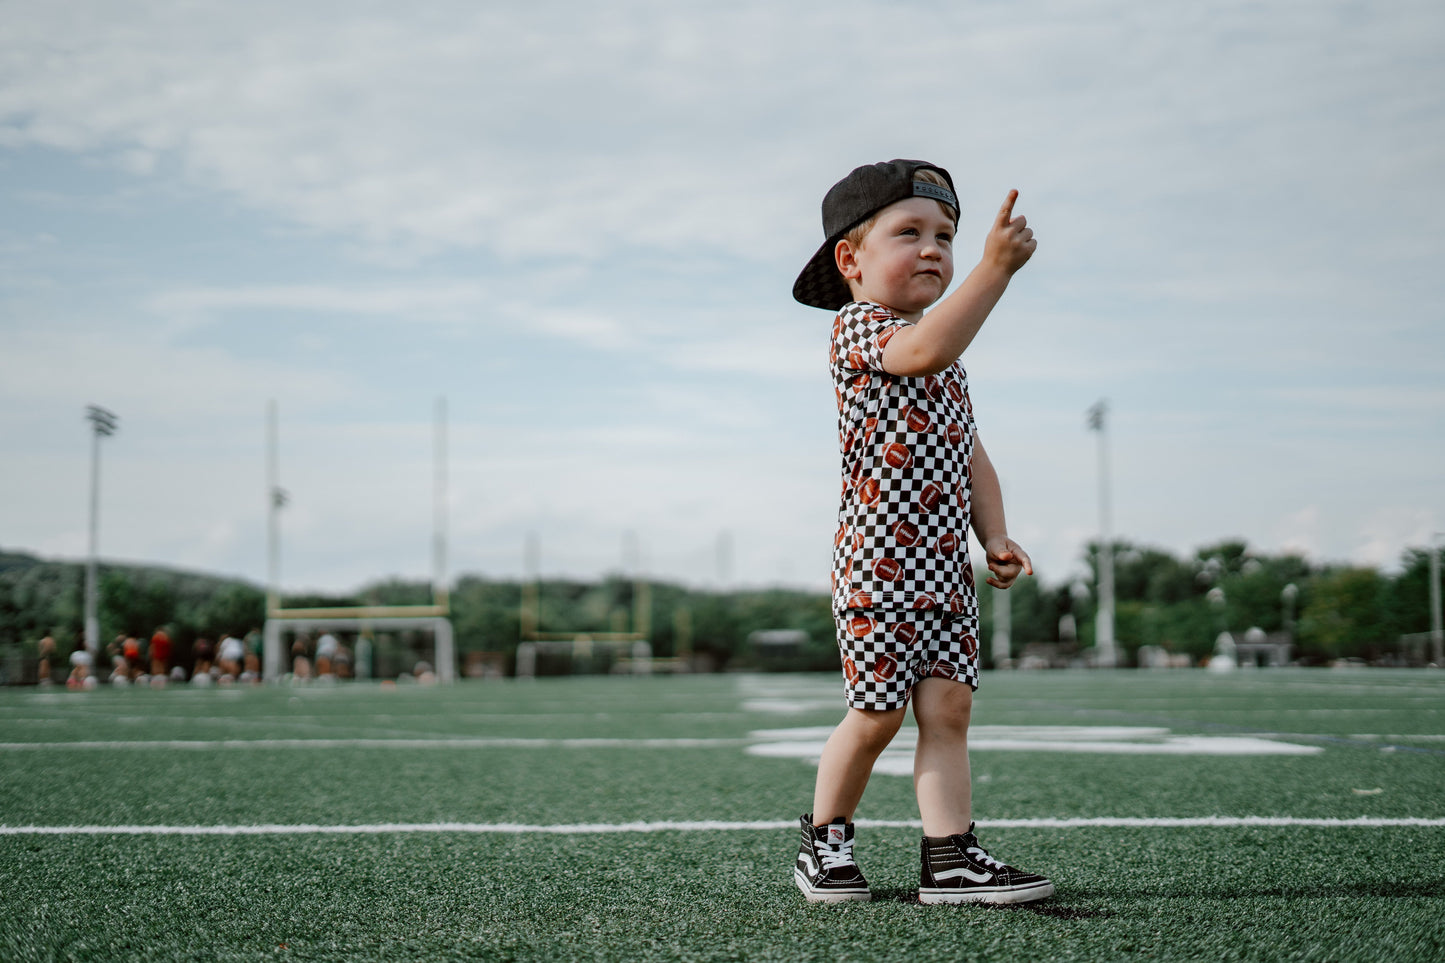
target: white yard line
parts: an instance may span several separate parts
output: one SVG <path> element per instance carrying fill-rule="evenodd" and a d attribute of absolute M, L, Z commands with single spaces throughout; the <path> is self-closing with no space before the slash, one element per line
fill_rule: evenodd
<path fill-rule="evenodd" d="M 0 752 L 7 751 L 84 749 L 89 750 L 138 750 L 161 749 L 184 750 L 258 749 L 329 749 L 352 748 L 428 749 L 515 748 L 640 748 L 647 749 L 712 747 L 745 745 L 750 740 L 739 738 L 535 738 L 477 737 L 469 738 L 405 739 L 354 738 L 113 741 L 97 741 L 0 743 Z"/>
<path fill-rule="evenodd" d="M 418 833 L 590 835 L 624 833 L 751 831 L 776 831 L 796 828 L 796 821 L 678 821 L 558 824 L 484 823 L 392 823 L 349 825 L 293 824 L 164 826 L 160 825 L 98 826 L 0 826 L 0 836 L 37 835 L 154 835 L 193 836 L 326 835 L 368 835 Z M 1001 819 L 979 822 L 982 828 L 1064 829 L 1110 828 L 1239 828 L 1310 827 L 1342 829 L 1408 827 L 1445 828 L 1445 818 L 1374 818 L 1234 817 L 1216 816 L 1208 817 L 1108 817 Z M 860 828 L 922 828 L 919 820 L 862 820 L 856 821 Z"/>

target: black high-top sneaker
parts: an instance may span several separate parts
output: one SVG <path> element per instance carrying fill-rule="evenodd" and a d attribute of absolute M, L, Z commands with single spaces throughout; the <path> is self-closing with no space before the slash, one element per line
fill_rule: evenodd
<path fill-rule="evenodd" d="M 796 859 L 794 877 L 797 885 L 809 901 L 828 902 L 872 899 L 867 882 L 853 860 L 854 826 L 841 817 L 822 827 L 813 827 L 811 814 L 804 814 L 800 819 L 802 843 Z"/>
<path fill-rule="evenodd" d="M 923 837 L 921 849 L 921 876 L 919 899 L 923 904 L 964 903 L 1008 904 L 1034 901 L 1053 895 L 1055 886 L 1047 878 L 1011 867 L 990 856 L 978 843 L 971 823 L 969 833 L 944 837 Z"/>

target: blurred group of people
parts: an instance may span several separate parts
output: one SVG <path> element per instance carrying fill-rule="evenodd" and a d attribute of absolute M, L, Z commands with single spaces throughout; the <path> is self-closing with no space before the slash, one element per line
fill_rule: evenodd
<path fill-rule="evenodd" d="M 188 683 L 200 686 L 214 684 L 257 683 L 261 681 L 263 641 L 259 630 L 253 629 L 243 637 L 224 633 L 216 644 L 206 637 L 199 637 L 191 644 L 189 671 L 176 652 L 169 634 L 164 627 L 158 627 L 150 637 L 120 634 L 96 656 L 87 649 L 82 638 L 78 639 L 66 662 L 62 662 L 56 641 L 50 634 L 41 639 L 38 648 L 37 680 L 42 687 L 62 682 L 70 689 L 90 689 L 101 683 L 117 686 L 146 685 L 159 688 L 169 683 Z"/>
<path fill-rule="evenodd" d="M 263 680 L 264 648 L 263 634 L 255 628 L 243 636 L 223 633 L 215 643 L 208 637 L 197 637 L 188 648 L 175 645 L 168 631 L 160 626 L 148 637 L 120 633 L 98 653 L 91 653 L 79 637 L 67 658 L 51 635 L 45 636 L 38 644 L 37 680 L 42 687 L 63 684 L 72 689 L 91 689 L 98 685 L 163 687 L 169 684 L 213 685 L 258 684 Z M 303 684 L 371 678 L 374 641 L 366 631 L 355 637 L 354 649 L 343 639 L 327 631 L 314 638 L 306 633 L 297 634 L 290 647 L 290 665 L 278 681 Z M 402 672 L 399 681 L 435 682 L 436 674 L 430 663 L 419 660 L 411 673 Z"/>
<path fill-rule="evenodd" d="M 291 672 L 293 681 L 307 682 L 313 679 L 324 681 L 354 678 L 355 653 L 330 632 L 324 632 L 313 644 L 308 634 L 298 634 L 291 647 Z M 363 635 L 357 645 L 369 647 L 370 641 Z"/>

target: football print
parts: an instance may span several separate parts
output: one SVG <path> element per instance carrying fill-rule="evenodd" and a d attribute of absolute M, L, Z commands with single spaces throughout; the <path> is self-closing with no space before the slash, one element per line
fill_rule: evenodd
<path fill-rule="evenodd" d="M 892 530 L 893 537 L 898 544 L 907 547 L 913 547 L 921 542 L 921 534 L 918 526 L 905 519 L 895 523 Z"/>
<path fill-rule="evenodd" d="M 978 649 L 977 639 L 971 633 L 965 633 L 962 638 L 963 649 L 966 656 L 972 658 L 976 656 Z"/>
<path fill-rule="evenodd" d="M 845 676 L 850 686 L 856 684 L 859 678 L 859 672 L 852 658 L 845 658 L 843 667 Z"/>
<path fill-rule="evenodd" d="M 861 638 L 865 637 L 871 633 L 875 627 L 875 623 L 873 619 L 869 617 L 861 615 L 857 615 L 850 619 L 849 624 L 849 630 L 856 637 Z"/>
<path fill-rule="evenodd" d="M 872 672 L 875 678 L 880 681 L 885 681 L 893 677 L 897 670 L 897 661 L 890 655 L 884 654 L 879 656 L 874 665 Z"/>
<path fill-rule="evenodd" d="M 905 470 L 912 464 L 913 458 L 912 453 L 908 447 L 899 443 L 893 442 L 884 446 L 883 453 L 885 462 L 892 467 L 899 470 Z"/>
<path fill-rule="evenodd" d="M 929 482 L 921 490 L 915 504 L 916 508 L 923 514 L 930 514 L 937 508 L 943 496 L 943 490 L 935 483 Z"/>
<path fill-rule="evenodd" d="M 873 574 L 880 579 L 891 582 L 898 578 L 903 570 L 899 562 L 889 556 L 880 556 L 874 560 L 872 566 Z"/>
<path fill-rule="evenodd" d="M 870 476 L 864 479 L 858 487 L 858 493 L 860 501 L 866 505 L 873 505 L 878 501 L 880 493 L 880 484 L 877 479 Z"/>
<path fill-rule="evenodd" d="M 940 660 L 933 663 L 928 674 L 932 677 L 936 677 L 948 679 L 954 679 L 957 675 L 957 668 L 953 663 L 945 660 Z"/>
<path fill-rule="evenodd" d="M 929 670 L 906 663 L 903 654 L 931 644 L 933 619 L 963 618 L 945 633 L 953 651 L 951 672 L 961 679 L 975 671 L 958 650 L 964 631 L 977 632 L 977 608 L 964 566 L 969 554 L 965 534 L 971 499 L 968 466 L 973 441 L 967 375 L 961 363 L 924 377 L 894 377 L 879 368 L 879 356 L 903 325 L 892 312 L 869 302 L 847 305 L 836 318 L 832 375 L 842 407 L 837 427 L 845 485 L 835 529 L 832 575 L 844 655 L 852 656 L 861 687 L 874 680 L 877 641 L 884 631 L 897 663 L 886 688 L 898 687 L 915 670 Z M 878 617 L 877 606 L 902 609 L 900 623 Z"/>

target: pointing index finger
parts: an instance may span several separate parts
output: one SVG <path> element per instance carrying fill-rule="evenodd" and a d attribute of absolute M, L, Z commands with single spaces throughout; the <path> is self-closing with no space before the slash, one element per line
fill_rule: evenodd
<path fill-rule="evenodd" d="M 1010 191 L 1003 205 L 1000 210 L 997 223 L 1001 226 L 1006 226 L 1011 222 L 1013 208 L 1019 194 L 1018 190 L 1015 189 Z"/>

